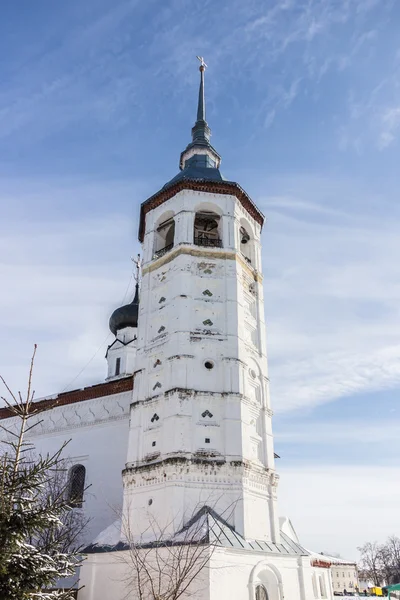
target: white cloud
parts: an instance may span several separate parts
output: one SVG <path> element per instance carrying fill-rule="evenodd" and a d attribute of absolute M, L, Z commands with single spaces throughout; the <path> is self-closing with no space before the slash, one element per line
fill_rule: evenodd
<path fill-rule="evenodd" d="M 33 204 L 40 215 L 44 206 L 66 196 L 80 198 L 82 209 L 76 221 L 58 220 L 38 220 L 34 214 L 25 221 L 19 215 L 3 219 L 4 232 L 0 239 L 0 254 L 3 258 L 0 267 L 0 277 L 3 292 L 0 296 L 0 325 L 1 339 L 6 341 L 0 348 L 1 373 L 15 390 L 23 388 L 26 382 L 26 372 L 33 343 L 39 344 L 35 372 L 35 388 L 39 397 L 61 391 L 66 387 L 79 387 L 85 384 L 104 380 L 106 369 L 104 354 L 112 336 L 108 337 L 108 319 L 113 309 L 133 294 L 132 269 L 130 258 L 133 253 L 135 234 L 133 224 L 128 215 L 101 210 L 98 217 L 84 215 L 93 200 L 100 206 L 118 193 L 122 206 L 127 195 L 131 196 L 135 188 L 118 182 L 96 186 L 72 184 L 68 186 L 48 182 L 42 185 L 26 182 L 26 187 L 15 184 L 13 193 L 10 182 L 8 195 L 17 205 L 21 202 L 29 213 L 30 202 L 26 200 L 32 188 L 39 198 Z M 95 357 L 76 381 L 75 378 L 96 352 Z"/>
<path fill-rule="evenodd" d="M 354 191 L 344 184 L 333 189 L 331 181 L 325 181 L 325 187 L 338 199 L 334 208 L 327 198 L 319 203 L 313 200 L 324 186 L 316 179 L 311 186 L 314 190 L 312 196 L 299 178 L 297 182 L 298 196 L 283 194 L 281 206 L 277 195 L 263 201 L 262 208 L 268 219 L 264 240 L 265 295 L 272 398 L 275 412 L 328 402 L 347 395 L 397 387 L 400 383 L 400 277 L 396 258 L 400 255 L 400 245 L 395 218 L 384 212 L 359 214 L 358 197 L 365 206 L 373 206 L 364 190 Z M 283 191 L 288 185 L 287 180 L 281 184 Z"/>
<path fill-rule="evenodd" d="M 357 560 L 358 556 L 357 547 L 368 541 L 383 542 L 389 535 L 398 534 L 398 508 L 400 504 L 400 482 L 398 468 L 362 466 L 349 464 L 340 466 L 325 465 L 319 468 L 309 465 L 299 465 L 294 468 L 280 467 L 281 480 L 278 492 L 279 510 L 281 515 L 286 515 L 290 517 L 303 545 L 312 551 L 339 552 L 342 557 Z"/>
<path fill-rule="evenodd" d="M 315 445 L 326 449 L 327 445 L 341 447 L 345 446 L 349 448 L 354 444 L 359 447 L 363 445 L 370 446 L 379 444 L 380 448 L 387 447 L 393 456 L 397 456 L 397 442 L 400 437 L 400 420 L 396 419 L 396 414 L 389 419 L 385 414 L 385 419 L 376 421 L 360 410 L 359 419 L 341 418 L 339 414 L 336 419 L 325 421 L 318 421 L 312 420 L 303 422 L 301 428 L 296 424 L 283 421 L 284 425 L 275 436 L 279 443 L 284 443 L 308 445 Z"/>

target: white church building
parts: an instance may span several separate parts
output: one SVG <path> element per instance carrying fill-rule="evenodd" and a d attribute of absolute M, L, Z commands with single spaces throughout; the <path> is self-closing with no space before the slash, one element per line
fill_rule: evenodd
<path fill-rule="evenodd" d="M 221 158 L 210 142 L 210 132 L 205 113 L 204 82 L 205 64 L 201 63 L 197 119 L 192 130 L 192 141 L 181 154 L 178 174 L 141 205 L 139 240 L 142 245 L 141 274 L 132 303 L 114 310 L 109 324 L 115 339 L 107 351 L 108 375 L 105 382 L 37 401 L 39 426 L 28 433 L 39 452 L 55 451 L 68 438 L 69 490 L 75 499 L 76 509 L 85 511 L 91 519 L 87 535 L 87 558 L 80 572 L 78 600 L 119 600 L 140 598 L 129 585 L 129 543 L 143 546 L 153 564 L 158 530 L 169 543 L 169 551 L 190 541 L 187 532 L 195 532 L 193 543 L 203 543 L 210 557 L 182 597 L 193 597 L 199 600 L 311 600 L 334 597 L 329 569 L 317 566 L 310 553 L 302 547 L 288 519 L 279 519 L 278 488 L 279 477 L 276 473 L 265 332 L 261 240 L 264 216 L 239 184 L 224 178 L 220 171 Z M 0 418 L 12 420 L 7 408 L 2 408 Z M 163 600 L 163 594 L 142 597 Z"/>

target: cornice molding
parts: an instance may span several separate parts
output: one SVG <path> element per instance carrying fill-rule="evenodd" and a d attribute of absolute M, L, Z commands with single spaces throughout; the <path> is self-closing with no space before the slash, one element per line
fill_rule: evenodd
<path fill-rule="evenodd" d="M 52 407 L 52 408 L 37 414 L 32 420 L 33 427 L 27 434 L 27 438 L 34 438 L 45 435 L 69 430 L 76 429 L 123 420 L 129 420 L 130 411 L 131 395 L 125 391 L 121 393 L 106 397 L 94 398 L 85 402 Z M 7 427 L 11 432 L 17 417 L 13 416 L 11 423 L 7 424 Z"/>
<path fill-rule="evenodd" d="M 127 391 L 133 390 L 133 375 L 116 380 L 110 381 L 80 389 L 64 392 L 54 396 L 37 400 L 33 405 L 34 410 L 39 413 L 61 406 L 78 403 L 84 401 L 117 394 Z M 0 409 L 0 419 L 12 418 L 15 416 L 11 409 L 6 406 Z"/>
<path fill-rule="evenodd" d="M 217 194 L 232 195 L 236 197 L 254 220 L 262 227 L 264 222 L 264 216 L 241 186 L 235 182 L 223 181 L 187 180 L 181 180 L 160 190 L 141 205 L 139 232 L 139 241 L 143 243 L 145 231 L 145 222 L 146 214 L 173 197 L 182 190 L 187 190 Z"/>

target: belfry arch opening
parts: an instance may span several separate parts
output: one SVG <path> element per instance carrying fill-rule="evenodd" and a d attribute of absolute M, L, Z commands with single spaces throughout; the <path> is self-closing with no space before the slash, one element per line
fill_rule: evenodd
<path fill-rule="evenodd" d="M 173 214 L 166 214 L 161 218 L 159 223 L 155 228 L 154 251 L 154 258 L 158 258 L 162 256 L 173 248 L 175 239 L 175 222 Z"/>
<path fill-rule="evenodd" d="M 241 219 L 239 230 L 239 245 L 241 254 L 243 255 L 246 261 L 254 266 L 255 260 L 255 253 L 254 238 L 252 230 L 249 224 L 245 221 Z"/>
<path fill-rule="evenodd" d="M 215 212 L 207 210 L 198 210 L 195 215 L 194 226 L 194 244 L 199 246 L 212 247 L 222 247 L 221 224 L 221 217 Z"/>

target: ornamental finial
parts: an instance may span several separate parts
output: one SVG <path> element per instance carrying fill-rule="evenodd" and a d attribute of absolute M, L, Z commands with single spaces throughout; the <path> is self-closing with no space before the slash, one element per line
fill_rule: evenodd
<path fill-rule="evenodd" d="M 202 56 L 198 56 L 196 57 L 200 62 L 200 68 L 199 66 L 200 71 L 204 71 L 207 67 L 207 64 L 205 62 L 203 57 Z"/>

